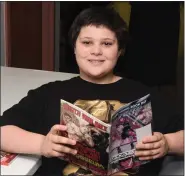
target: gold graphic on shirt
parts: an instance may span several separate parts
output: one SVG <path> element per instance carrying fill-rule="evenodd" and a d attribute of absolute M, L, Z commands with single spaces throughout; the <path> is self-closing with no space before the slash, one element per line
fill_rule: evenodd
<path fill-rule="evenodd" d="M 121 103 L 120 101 L 112 100 L 77 100 L 74 104 L 84 110 L 92 115 L 97 118 L 107 123 L 109 123 L 111 118 L 112 113 L 116 111 L 118 109 L 126 103 Z"/>

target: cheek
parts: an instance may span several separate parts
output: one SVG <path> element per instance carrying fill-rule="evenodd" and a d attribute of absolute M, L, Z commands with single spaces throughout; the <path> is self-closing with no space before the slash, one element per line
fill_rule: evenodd
<path fill-rule="evenodd" d="M 115 62 L 113 61 L 117 61 L 118 57 L 118 53 L 117 49 L 107 49 L 106 52 L 107 57 L 110 61 Z"/>
<path fill-rule="evenodd" d="M 85 57 L 89 56 L 89 52 L 88 48 L 83 46 L 84 45 L 77 45 L 75 51 L 76 57 L 77 59 L 80 58 L 78 59 L 83 58 L 87 58 Z"/>

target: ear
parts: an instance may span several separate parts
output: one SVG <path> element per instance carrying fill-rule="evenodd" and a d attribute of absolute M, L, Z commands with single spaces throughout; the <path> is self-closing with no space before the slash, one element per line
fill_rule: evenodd
<path fill-rule="evenodd" d="M 122 57 L 125 53 L 125 49 L 120 49 L 118 53 L 118 57 L 120 57 L 122 54 Z"/>

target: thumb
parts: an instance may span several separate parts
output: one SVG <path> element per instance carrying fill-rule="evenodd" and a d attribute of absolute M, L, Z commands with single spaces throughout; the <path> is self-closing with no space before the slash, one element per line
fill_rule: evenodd
<path fill-rule="evenodd" d="M 55 125 L 51 128 L 50 133 L 54 135 L 58 134 L 60 131 L 66 131 L 67 129 L 67 127 L 63 125 L 58 124 L 56 125 Z"/>

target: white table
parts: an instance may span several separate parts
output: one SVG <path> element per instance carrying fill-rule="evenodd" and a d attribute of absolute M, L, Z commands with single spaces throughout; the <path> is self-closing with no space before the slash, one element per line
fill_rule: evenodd
<path fill-rule="evenodd" d="M 37 170 L 40 167 L 41 163 L 41 159 L 37 156 L 30 156 L 22 155 L 18 155 L 11 163 L 9 166 L 1 166 L 1 173 L 0 175 L 21 175 L 19 176 L 24 175 L 33 175 Z"/>
<path fill-rule="evenodd" d="M 43 71 L 38 70 L 24 69 L 8 67 L 1 67 L 1 116 L 4 111 L 20 101 L 23 97 L 27 95 L 27 92 L 31 89 L 37 88 L 43 84 L 53 81 L 60 80 L 65 80 L 73 77 L 77 75 L 76 74 L 64 73 L 57 72 Z M 9 166 L 1 166 L 1 173 L 0 175 L 33 175 L 40 166 L 41 164 L 41 160 L 39 156 L 18 155 L 12 162 Z"/>

